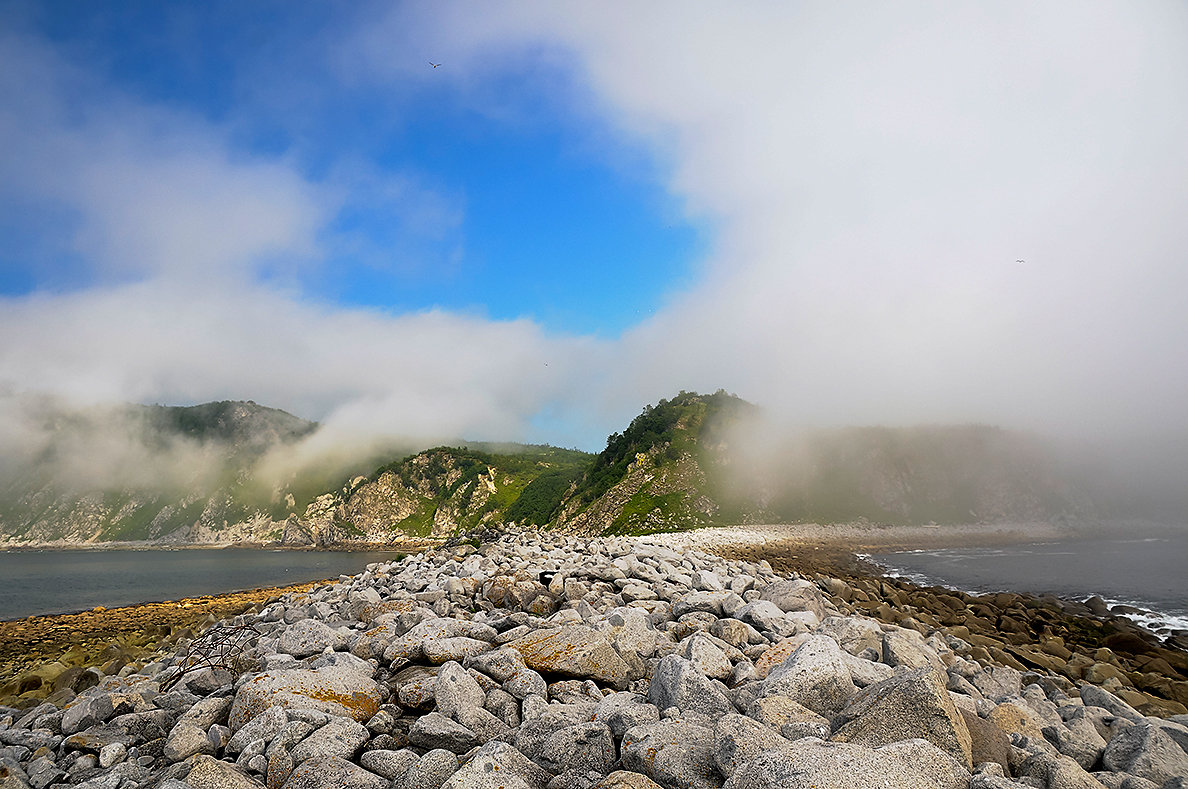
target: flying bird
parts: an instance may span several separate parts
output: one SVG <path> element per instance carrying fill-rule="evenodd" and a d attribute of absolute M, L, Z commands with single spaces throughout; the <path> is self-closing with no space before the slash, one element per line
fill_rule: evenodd
<path fill-rule="evenodd" d="M 430 61 L 429 63 L 431 67 L 435 69 L 442 65 L 441 63 L 434 63 Z"/>
<path fill-rule="evenodd" d="M 1024 264 L 1026 260 L 1022 259 L 1016 259 L 1015 263 L 1016 262 L 1018 264 Z"/>

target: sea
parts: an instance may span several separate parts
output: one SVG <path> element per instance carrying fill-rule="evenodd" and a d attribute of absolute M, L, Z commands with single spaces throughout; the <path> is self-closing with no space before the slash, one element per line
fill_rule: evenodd
<path fill-rule="evenodd" d="M 876 554 L 866 557 L 883 567 L 888 573 L 922 585 L 938 585 L 973 593 L 1008 591 L 1036 594 L 1050 593 L 1065 599 L 1083 601 L 1096 594 L 1112 605 L 1121 604 L 1143 610 L 1124 614 L 1148 629 L 1161 634 L 1188 629 L 1188 528 L 1181 533 L 1131 538 L 1100 538 L 976 548 L 951 548 Z"/>
<path fill-rule="evenodd" d="M 222 548 L 218 549 L 187 548 L 136 550 L 109 549 L 0 551 L 0 622 L 35 615 L 77 612 L 99 606 L 112 607 L 332 579 L 362 572 L 369 563 L 393 561 L 401 554 L 385 551 L 357 552 Z"/>

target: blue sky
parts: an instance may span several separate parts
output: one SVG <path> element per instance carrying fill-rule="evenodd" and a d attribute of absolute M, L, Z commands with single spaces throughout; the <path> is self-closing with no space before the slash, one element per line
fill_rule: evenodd
<path fill-rule="evenodd" d="M 763 406 L 785 426 L 976 421 L 1068 435 L 1188 428 L 1188 366 L 1179 362 L 1188 332 L 1188 228 L 1181 215 L 1188 198 L 1188 12 L 1182 3 L 749 3 L 653 2 L 68 3 L 0 0 L 0 394 L 41 393 L 80 402 L 252 399 L 324 422 L 336 442 L 385 436 L 545 441 L 596 450 L 645 405 L 683 390 L 730 390 Z"/>
<path fill-rule="evenodd" d="M 373 183 L 411 178 L 429 206 L 423 217 L 398 215 L 370 189 L 347 195 L 321 232 L 327 251 L 292 282 L 307 298 L 398 313 L 435 308 L 466 311 L 499 320 L 527 317 L 557 332 L 614 336 L 656 310 L 669 291 L 687 283 L 700 249 L 697 230 L 682 218 L 678 200 L 665 191 L 658 163 L 646 150 L 620 146 L 609 157 L 595 147 L 592 136 L 528 75 L 511 67 L 490 86 L 511 116 L 496 117 L 467 106 L 447 76 L 453 64 L 431 67 L 432 48 L 422 51 L 424 72 L 394 88 L 340 84 L 330 74 L 334 53 L 326 34 L 349 24 L 352 10 L 340 5 L 272 3 L 229 4 L 79 3 L 16 4 L 7 14 L 19 30 L 87 70 L 89 76 L 137 100 L 232 127 L 230 155 L 289 158 L 303 178 L 324 183 L 340 167 L 362 168 Z M 54 248 L 39 252 L 19 214 L 4 230 L 7 241 L 1 289 L 11 295 L 89 285 L 85 262 Z M 259 90 L 277 82 L 303 95 L 279 109 L 257 100 Z M 55 208 L 26 206 L 26 211 L 52 212 Z"/>

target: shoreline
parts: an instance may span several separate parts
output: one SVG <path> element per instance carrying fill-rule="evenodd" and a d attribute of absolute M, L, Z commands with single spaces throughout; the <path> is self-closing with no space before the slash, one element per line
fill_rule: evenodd
<path fill-rule="evenodd" d="M 24 694 L 26 699 L 44 700 L 60 690 L 89 681 L 84 677 L 88 669 L 97 668 L 105 675 L 117 674 L 126 666 L 139 667 L 156 654 L 175 648 L 179 640 L 195 636 L 209 625 L 261 607 L 287 594 L 303 594 L 338 578 L 301 583 L 107 608 L 100 606 L 84 611 L 0 621 L 0 704 L 8 704 Z"/>
<path fill-rule="evenodd" d="M 219 550 L 230 549 L 323 552 L 414 552 L 436 544 L 440 541 L 419 539 L 399 542 L 348 542 L 325 545 L 290 545 L 278 543 L 251 542 L 203 543 L 161 543 L 145 541 L 116 541 L 101 543 L 72 543 L 54 542 L 16 545 L 0 545 L 0 553 L 9 553 L 76 550 L 83 551 L 110 551 L 121 550 L 134 551 Z"/>
<path fill-rule="evenodd" d="M 971 656 L 980 661 L 1057 674 L 1070 656 L 1078 662 L 1070 680 L 1085 679 L 1113 690 L 1133 691 L 1132 703 L 1173 714 L 1188 701 L 1188 638 L 1171 645 L 1151 643 L 1156 637 L 1130 621 L 1106 611 L 1093 612 L 1081 602 L 1017 593 L 973 595 L 939 586 L 926 587 L 887 575 L 882 567 L 861 557 L 860 553 L 1064 541 L 1093 536 L 1046 524 L 1015 524 L 899 527 L 862 524 L 834 526 L 781 524 L 717 527 L 628 538 L 677 548 L 687 547 L 733 560 L 767 562 L 777 571 L 815 580 L 856 613 L 901 626 L 945 630 L 968 642 Z M 338 578 L 295 585 L 89 611 L 0 622 L 0 704 L 12 704 L 25 691 L 24 704 L 37 703 L 65 686 L 55 673 L 92 666 L 120 670 L 111 660 L 124 660 L 130 667 L 200 631 L 202 627 L 244 612 L 282 594 L 308 591 Z M 991 619 L 966 621 L 937 602 L 952 601 Z M 179 612 L 191 614 L 163 631 L 153 615 Z M 83 655 L 69 650 L 78 639 L 100 648 Z M 1019 626 L 1011 633 L 998 632 L 1003 621 Z"/>

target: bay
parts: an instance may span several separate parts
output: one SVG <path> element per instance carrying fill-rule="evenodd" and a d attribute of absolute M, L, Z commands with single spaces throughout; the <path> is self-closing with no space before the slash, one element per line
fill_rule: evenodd
<path fill-rule="evenodd" d="M 60 550 L 0 552 L 0 621 L 29 616 L 80 611 L 98 606 L 113 607 L 267 587 L 297 584 L 362 572 L 369 563 L 395 560 L 400 554 L 388 551 L 355 552 L 248 549 L 239 548 L 207 549 L 190 548 L 179 550 Z"/>
<path fill-rule="evenodd" d="M 922 585 L 940 585 L 976 593 L 1008 591 L 1036 594 L 1053 594 L 1065 599 L 1082 601 L 1097 594 L 1108 602 L 1129 605 L 1151 612 L 1150 616 L 1132 615 L 1135 620 L 1154 630 L 1188 629 L 1188 534 L 1180 533 L 1154 537 L 1089 539 L 980 548 L 951 548 L 870 555 L 871 559 L 890 572 Z"/>

